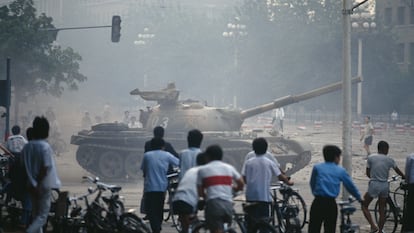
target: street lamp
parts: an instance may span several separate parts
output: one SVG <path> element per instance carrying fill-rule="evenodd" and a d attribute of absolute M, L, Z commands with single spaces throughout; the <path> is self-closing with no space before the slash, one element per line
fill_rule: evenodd
<path fill-rule="evenodd" d="M 361 12 L 351 15 L 352 24 L 351 22 L 351 25 L 353 30 L 359 34 L 358 37 L 358 57 L 357 76 L 362 77 L 362 38 L 361 34 L 370 30 L 376 28 L 376 23 L 371 19 L 372 15 L 370 13 L 366 12 Z M 357 115 L 360 117 L 362 113 L 362 82 L 357 83 Z"/>
<path fill-rule="evenodd" d="M 137 35 L 138 39 L 134 41 L 134 44 L 139 46 L 144 45 L 146 45 L 151 39 L 155 37 L 155 34 L 151 33 L 149 33 L 149 31 L 148 27 L 145 27 L 143 33 L 140 33 Z"/>
<path fill-rule="evenodd" d="M 235 19 L 235 23 L 227 23 L 227 30 L 222 33 L 222 36 L 225 38 L 231 39 L 234 49 L 234 69 L 236 74 L 238 73 L 239 65 L 239 55 L 238 44 L 240 40 L 244 37 L 248 35 L 247 31 L 246 30 L 246 25 L 239 22 L 240 20 L 237 16 Z M 237 97 L 234 93 L 233 98 L 233 107 L 237 109 Z"/>

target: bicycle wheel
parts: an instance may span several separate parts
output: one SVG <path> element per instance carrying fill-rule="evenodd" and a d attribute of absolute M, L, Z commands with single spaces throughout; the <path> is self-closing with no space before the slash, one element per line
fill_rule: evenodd
<path fill-rule="evenodd" d="M 398 187 L 392 192 L 393 196 L 393 200 L 397 208 L 398 206 L 399 210 L 403 210 L 404 202 L 404 192 L 405 194 L 404 190 L 403 190 L 399 187 Z"/>
<path fill-rule="evenodd" d="M 395 208 L 395 206 L 392 201 L 391 197 L 388 197 L 387 200 L 385 207 L 385 222 L 383 230 L 388 233 L 393 233 L 396 231 L 398 224 L 398 217 Z M 376 222 L 378 225 L 379 219 L 379 201 L 377 201 L 375 205 L 374 213 Z"/>
<path fill-rule="evenodd" d="M 166 223 L 169 220 L 172 212 L 171 205 L 172 207 L 172 200 L 173 194 L 172 194 L 168 191 L 166 194 L 165 200 L 164 202 L 164 206 L 163 213 L 164 211 L 163 217 L 163 219 Z"/>
<path fill-rule="evenodd" d="M 304 200 L 300 195 L 300 194 L 294 191 L 288 197 L 288 199 L 287 204 L 290 206 L 297 206 L 298 209 L 297 216 L 296 216 L 299 221 L 301 230 L 303 228 L 306 222 L 307 212 L 306 204 Z"/>
<path fill-rule="evenodd" d="M 145 223 L 139 217 L 132 213 L 125 213 L 121 215 L 120 220 L 120 231 L 124 233 L 150 233 L 151 231 Z"/>
<path fill-rule="evenodd" d="M 286 233 L 300 233 L 302 228 L 300 219 L 298 217 L 294 217 L 286 220 Z"/>
<path fill-rule="evenodd" d="M 172 202 L 171 203 L 169 209 L 170 213 L 170 217 L 171 217 L 173 225 L 172 226 L 179 232 L 183 231 L 182 230 L 181 222 L 179 220 L 178 221 L 179 217 L 176 213 L 175 215 L 174 212 Z"/>

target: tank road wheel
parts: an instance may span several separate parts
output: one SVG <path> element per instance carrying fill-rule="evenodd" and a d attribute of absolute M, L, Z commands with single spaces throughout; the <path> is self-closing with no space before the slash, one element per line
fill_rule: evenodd
<path fill-rule="evenodd" d="M 122 156 L 118 153 L 114 151 L 105 151 L 99 156 L 98 161 L 99 173 L 100 173 L 102 177 L 106 178 L 113 179 L 121 178 L 124 174 L 124 165 L 123 156 Z"/>
<path fill-rule="evenodd" d="M 94 167 L 96 164 L 96 156 L 95 154 L 96 152 L 93 147 L 87 146 L 80 146 L 77 151 L 76 154 L 76 159 L 80 166 L 81 166 L 86 169 L 88 169 Z"/>
<path fill-rule="evenodd" d="M 142 153 L 136 152 L 134 153 L 132 153 L 128 154 L 124 162 L 124 165 L 125 171 L 128 177 L 133 180 L 139 179 L 140 175 L 140 167 L 142 159 Z"/>

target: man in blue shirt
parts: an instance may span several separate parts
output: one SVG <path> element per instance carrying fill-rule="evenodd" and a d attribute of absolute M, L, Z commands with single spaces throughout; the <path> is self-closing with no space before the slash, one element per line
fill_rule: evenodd
<path fill-rule="evenodd" d="M 168 186 L 168 180 L 166 176 L 168 171 L 169 166 L 179 166 L 179 160 L 169 152 L 162 150 L 165 144 L 164 140 L 160 138 L 153 138 L 151 141 L 151 145 L 152 151 L 146 152 L 143 159 L 141 166 L 144 176 L 144 193 L 145 197 L 144 202 L 146 207 L 148 219 L 149 219 L 151 227 L 153 233 L 160 233 L 163 216 L 163 210 L 165 198 L 165 193 Z"/>
<path fill-rule="evenodd" d="M 340 189 L 340 183 L 342 182 L 345 187 L 357 200 L 361 202 L 361 196 L 357 188 L 344 168 L 338 165 L 340 161 L 341 151 L 337 146 L 331 145 L 326 145 L 323 149 L 323 155 L 326 162 L 315 165 L 313 168 L 310 181 L 311 190 L 315 198 L 312 203 L 310 211 L 310 219 L 308 233 L 317 233 L 321 232 L 322 222 L 324 225 L 324 233 L 330 233 L 335 232 L 338 212 L 335 198 L 339 195 Z"/>
<path fill-rule="evenodd" d="M 203 135 L 198 129 L 194 129 L 189 131 L 187 136 L 188 148 L 183 150 L 180 154 L 180 181 L 186 172 L 186 171 L 195 166 L 196 166 L 196 158 L 199 153 L 201 153 L 201 151 L 200 147 L 202 142 L 203 136 Z"/>

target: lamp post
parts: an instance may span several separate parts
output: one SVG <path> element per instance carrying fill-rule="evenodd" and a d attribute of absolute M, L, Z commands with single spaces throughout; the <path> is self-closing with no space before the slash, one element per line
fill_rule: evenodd
<path fill-rule="evenodd" d="M 235 23 L 228 23 L 227 26 L 227 30 L 222 33 L 222 36 L 225 38 L 231 39 L 234 49 L 234 66 L 235 74 L 234 76 L 238 74 L 239 66 L 239 48 L 238 44 L 240 40 L 244 37 L 248 35 L 246 28 L 247 28 L 245 24 L 240 24 L 240 20 L 237 16 L 235 19 Z M 237 97 L 234 93 L 233 96 L 233 107 L 237 109 Z M 234 81 L 236 80 L 231 80 Z"/>
<path fill-rule="evenodd" d="M 376 23 L 372 21 L 371 16 L 369 13 L 365 12 L 361 12 L 359 13 L 353 14 L 351 17 L 352 22 L 351 25 L 353 30 L 359 34 L 358 37 L 358 56 L 357 75 L 362 78 L 363 77 L 362 72 L 362 63 L 363 43 L 361 34 L 371 29 L 377 28 L 376 27 Z M 362 82 L 357 83 L 357 113 L 358 117 L 361 117 L 362 111 Z"/>

